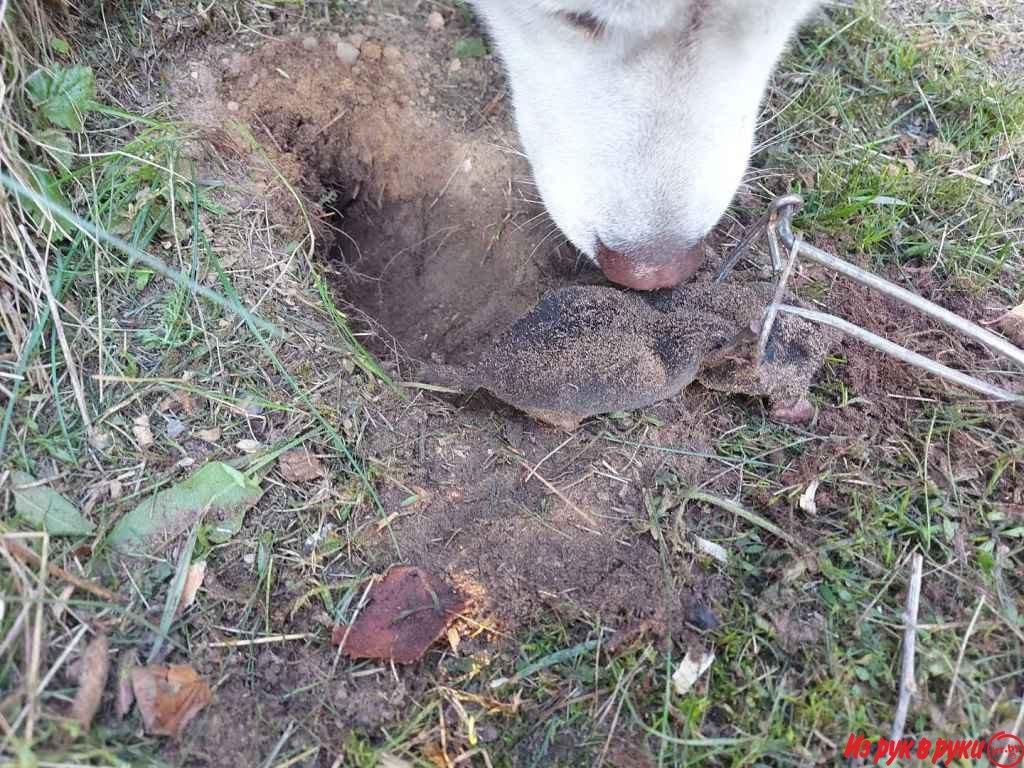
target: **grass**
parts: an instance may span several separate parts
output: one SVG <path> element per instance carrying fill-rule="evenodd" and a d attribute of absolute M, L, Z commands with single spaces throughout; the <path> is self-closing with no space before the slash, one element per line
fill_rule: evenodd
<path fill-rule="evenodd" d="M 731 587 L 716 607 L 720 627 L 673 641 L 645 636 L 609 655 L 611 632 L 598 616 L 559 614 L 499 644 L 488 627 L 463 627 L 469 650 L 405 678 L 410 686 L 384 724 L 359 725 L 337 694 L 338 679 L 309 668 L 274 685 L 267 670 L 280 669 L 286 643 L 243 644 L 275 633 L 298 611 L 320 616 L 298 643 L 333 672 L 322 625 L 351 617 L 378 562 L 360 542 L 389 523 L 378 489 L 401 476 L 368 443 L 373 418 L 362 404 L 391 390 L 386 372 L 361 346 L 317 267 L 312 229 L 285 232 L 264 206 L 244 201 L 229 163 L 203 163 L 194 131 L 164 107 L 142 115 L 128 65 L 112 66 L 130 51 L 155 51 L 161 33 L 243 38 L 248 27 L 267 33 L 342 25 L 361 7 L 296 2 L 213 4 L 203 16 L 172 3 L 144 3 L 133 14 L 76 27 L 31 2 L 3 5 L 0 159 L 7 191 L 1 198 L 0 477 L 7 511 L 14 509 L 8 469 L 51 480 L 98 528 L 90 537 L 21 537 L 25 522 L 5 512 L 0 537 L 24 542 L 73 574 L 118 586 L 122 602 L 111 604 L 76 591 L 0 547 L 0 761 L 21 766 L 218 764 L 205 743 L 144 736 L 136 714 L 119 721 L 108 706 L 79 737 L 64 715 L 77 687 L 66 669 L 95 631 L 105 631 L 118 653 L 149 654 L 160 636 L 169 661 L 193 660 L 220 675 L 212 683 L 222 702 L 244 690 L 268 734 L 267 765 L 447 765 L 461 751 L 472 765 L 799 765 L 835 763 L 849 733 L 887 734 L 896 699 L 906 580 L 913 551 L 926 557 L 917 661 L 919 694 L 906 731 L 953 738 L 1021 727 L 1024 660 L 1021 426 L 1015 414 L 932 395 L 866 424 L 862 439 L 845 442 L 760 422 L 729 401 L 739 426 L 718 436 L 701 489 L 666 471 L 646 491 L 636 534 L 653 538 L 669 581 L 691 572 L 721 575 Z M 785 61 L 771 93 L 766 143 L 755 159 L 758 196 L 770 196 L 788 178 L 807 200 L 797 225 L 808 239 L 893 276 L 926 275 L 943 300 L 960 297 L 989 316 L 1021 300 L 1023 92 L 987 75 L 961 53 L 928 45 L 881 23 L 879 8 L 858 4 L 803 32 Z M 158 557 L 123 573 L 107 570 L 104 539 L 116 521 L 145 495 L 174 484 L 213 457 L 260 478 L 266 493 L 237 537 L 217 544 L 201 526 Z M 75 65 L 92 66 L 97 86 L 58 121 L 28 95 L 27 82 L 35 71 L 65 72 Z M 213 609 L 211 597 L 176 619 L 176 569 L 189 561 L 207 560 L 219 583 L 206 589 L 238 610 Z M 819 402 L 854 414 L 871 393 L 858 391 L 847 354 L 837 354 L 814 391 Z M 270 472 L 277 454 L 301 442 L 330 469 L 323 483 L 295 488 Z M 714 648 L 716 661 L 688 695 L 676 695 L 670 678 L 688 645 Z M 630 447 L 629 418 L 594 424 L 603 441 Z M 726 548 L 727 565 L 694 550 L 694 535 Z M 827 303 L 837 287 L 816 277 L 804 295 Z M 244 641 L 220 657 L 203 649 L 218 638 Z M 816 513 L 797 511 L 811 481 L 817 481 Z M 136 418 L 150 417 L 154 443 L 143 445 Z M 342 661 L 354 675 L 373 676 L 374 664 Z M 216 437 L 187 440 L 178 424 Z"/>

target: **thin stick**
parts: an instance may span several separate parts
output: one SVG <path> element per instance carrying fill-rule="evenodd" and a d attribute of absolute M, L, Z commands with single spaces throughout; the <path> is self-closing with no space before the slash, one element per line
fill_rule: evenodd
<path fill-rule="evenodd" d="M 532 468 L 524 481 L 524 484 L 529 482 L 529 481 L 546 461 L 553 456 L 571 441 L 575 438 L 575 434 L 570 436 L 547 454 Z"/>
<path fill-rule="evenodd" d="M 116 595 L 109 590 L 90 581 L 75 576 L 54 563 L 49 563 L 47 569 L 50 575 L 73 586 L 78 589 L 110 602 L 117 602 Z M 12 541 L 0 541 L 0 546 L 4 546 L 10 554 L 16 557 L 23 562 L 33 566 L 39 566 L 41 562 L 40 557 L 29 548 Z"/>
<path fill-rule="evenodd" d="M 263 768 L 270 768 L 291 736 L 297 724 L 293 719 L 288 725 L 269 755 L 263 763 Z"/>
<path fill-rule="evenodd" d="M 249 639 L 243 639 L 213 642 L 209 643 L 206 647 L 213 648 L 222 648 L 245 647 L 272 643 L 310 639 L 316 636 L 308 633 L 295 633 L 293 634 L 285 634 Z"/>
<path fill-rule="evenodd" d="M 966 630 L 958 655 L 944 706 L 948 709 L 950 707 L 956 684 L 958 680 L 962 664 L 970 637 L 975 629 L 977 621 L 986 601 L 986 597 L 983 593 Z"/>
<path fill-rule="evenodd" d="M 895 743 L 902 737 L 912 696 L 917 690 L 914 678 L 914 667 L 916 647 L 916 637 L 923 564 L 923 556 L 916 552 L 912 558 L 910 582 L 908 588 L 906 611 L 904 615 L 904 632 L 902 661 L 898 702 L 891 733 L 890 740 Z"/>
<path fill-rule="evenodd" d="M 347 108 L 343 108 L 314 134 L 314 138 L 316 138 L 323 134 L 328 130 L 347 113 Z"/>
<path fill-rule="evenodd" d="M 588 522 L 592 526 L 596 526 L 597 524 L 593 517 L 584 511 L 574 503 L 560 490 L 537 472 L 533 472 L 533 476 L 543 484 L 550 492 L 554 494 L 569 507 Z M 520 459 L 520 463 L 529 470 L 530 466 L 524 459 Z M 591 533 L 598 533 L 595 529 Z"/>

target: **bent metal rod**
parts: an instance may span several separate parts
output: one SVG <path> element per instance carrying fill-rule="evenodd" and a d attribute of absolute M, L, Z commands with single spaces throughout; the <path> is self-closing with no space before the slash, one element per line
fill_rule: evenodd
<path fill-rule="evenodd" d="M 722 282 L 762 230 L 766 232 L 773 271 L 777 274 L 781 271 L 776 292 L 771 304 L 766 308 L 755 359 L 759 365 L 778 312 L 793 315 L 834 328 L 890 356 L 966 388 L 1002 401 L 1024 404 L 1024 394 L 1013 392 L 937 362 L 833 315 L 782 303 L 788 281 L 799 257 L 815 262 L 934 318 L 1024 368 L 1024 352 L 1004 338 L 912 292 L 811 245 L 796 237 L 792 229 L 792 216 L 804 202 L 798 195 L 786 195 L 776 199 L 765 216 L 753 225 L 729 255 L 716 277 L 716 282 Z M 783 265 L 779 247 L 779 240 L 789 251 L 789 257 Z"/>

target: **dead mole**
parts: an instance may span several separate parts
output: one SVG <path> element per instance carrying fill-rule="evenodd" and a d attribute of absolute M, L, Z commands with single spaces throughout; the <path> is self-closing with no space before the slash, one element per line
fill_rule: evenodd
<path fill-rule="evenodd" d="M 756 282 L 715 285 L 710 282 L 697 282 L 654 294 L 635 293 L 604 286 L 574 286 L 548 292 L 537 305 L 508 329 L 469 367 L 426 365 L 419 375 L 427 382 L 467 392 L 482 388 L 535 418 L 567 430 L 575 429 L 583 419 L 599 414 L 639 409 L 676 395 L 695 380 L 719 391 L 769 396 L 775 418 L 792 423 L 809 421 L 815 411 L 804 396 L 835 338 L 830 331 L 798 318 L 783 315 L 777 319 L 762 364 L 755 367 L 750 360 L 764 311 L 774 290 L 770 283 Z"/>

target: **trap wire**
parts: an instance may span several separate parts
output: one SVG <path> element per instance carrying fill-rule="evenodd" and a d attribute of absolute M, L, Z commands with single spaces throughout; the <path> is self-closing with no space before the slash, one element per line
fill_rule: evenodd
<path fill-rule="evenodd" d="M 796 236 L 792 228 L 792 216 L 804 203 L 799 195 L 784 195 L 774 201 L 767 212 L 746 231 L 728 256 L 715 277 L 715 283 L 725 280 L 738 262 L 762 233 L 766 235 L 773 273 L 779 274 L 778 287 L 771 303 L 765 310 L 754 363 L 760 365 L 773 327 L 779 313 L 794 315 L 835 329 L 887 355 L 968 389 L 1004 402 L 1024 405 L 1024 395 L 1006 389 L 940 363 L 836 316 L 783 303 L 786 287 L 800 257 L 813 261 L 886 296 L 906 304 L 954 329 L 1024 368 L 1024 352 L 1003 337 L 891 282 L 807 243 Z M 781 259 L 780 242 L 790 252 L 784 266 Z"/>

